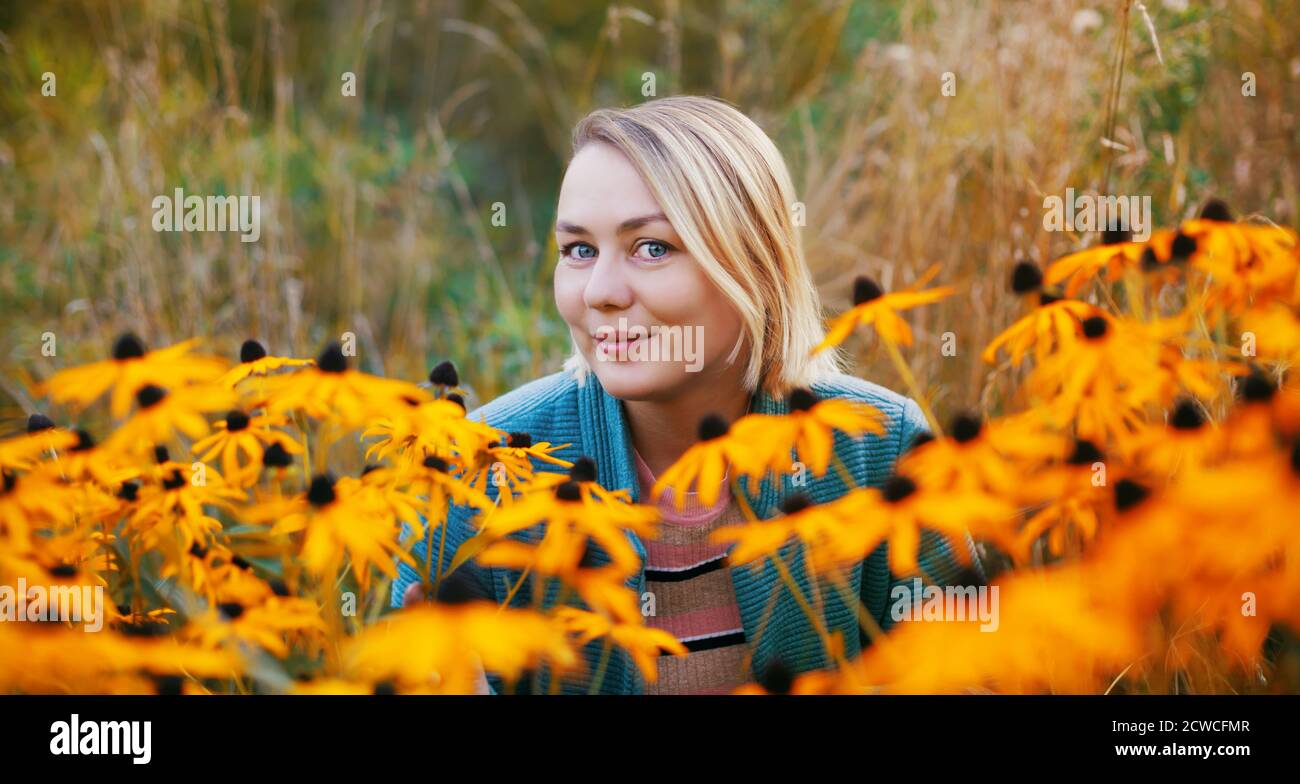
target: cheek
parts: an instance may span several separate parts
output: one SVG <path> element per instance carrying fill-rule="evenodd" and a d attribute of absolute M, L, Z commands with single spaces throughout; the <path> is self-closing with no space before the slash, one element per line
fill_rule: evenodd
<path fill-rule="evenodd" d="M 558 311 L 563 319 L 571 326 L 581 326 L 584 307 L 583 294 L 585 278 L 581 272 L 561 265 L 556 268 L 553 285 L 555 301 Z"/>
<path fill-rule="evenodd" d="M 675 324 L 700 329 L 704 359 L 710 364 L 727 356 L 731 351 L 743 329 L 740 315 L 732 304 L 699 269 L 683 269 L 681 275 L 665 275 L 651 285 L 643 286 L 639 289 L 641 301 L 660 323 Z"/>
<path fill-rule="evenodd" d="M 719 354 L 724 355 L 729 352 L 741 330 L 741 319 L 734 306 L 712 282 L 699 270 L 697 279 L 688 284 L 688 294 L 677 298 L 688 322 L 700 325 L 704 331 L 706 351 L 711 355 Z"/>
<path fill-rule="evenodd" d="M 725 358 L 731 351 L 743 331 L 743 326 L 740 316 L 731 303 L 720 295 L 705 310 L 703 333 L 704 341 L 704 352 L 710 360 Z"/>

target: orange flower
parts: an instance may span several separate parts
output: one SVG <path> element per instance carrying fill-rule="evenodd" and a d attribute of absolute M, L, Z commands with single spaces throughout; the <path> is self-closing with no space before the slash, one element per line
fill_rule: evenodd
<path fill-rule="evenodd" d="M 517 432 L 508 434 L 506 446 L 489 446 L 479 452 L 465 480 L 469 486 L 481 493 L 486 493 L 489 482 L 498 487 L 498 498 L 501 504 L 511 504 L 516 488 L 521 488 L 533 478 L 534 470 L 530 457 L 545 463 L 570 469 L 572 462 L 555 457 L 553 453 L 570 445 L 554 445 L 548 442 L 533 442 L 530 434 Z"/>
<path fill-rule="evenodd" d="M 954 418 L 949 436 L 926 440 L 900 457 L 900 469 L 928 487 L 983 491 L 1014 499 L 1023 497 L 1027 489 L 1021 478 L 1024 472 L 1033 471 L 1061 452 L 1061 437 L 1047 430 L 1043 418 L 1031 413 L 1000 418 L 985 422 L 971 414 L 963 413 Z"/>
<path fill-rule="evenodd" d="M 39 421 L 37 427 L 33 427 L 32 422 L 40 415 L 33 415 L 29 422 L 27 434 L 0 441 L 0 470 L 28 469 L 35 462 L 52 454 L 57 450 L 67 449 L 79 443 L 79 436 L 70 430 L 54 428 L 52 421 L 47 428 Z"/>
<path fill-rule="evenodd" d="M 787 472 L 791 468 L 790 452 L 794 449 L 815 477 L 825 474 L 833 454 L 834 434 L 837 430 L 855 438 L 870 433 L 879 436 L 886 435 L 881 413 L 869 404 L 838 398 L 820 399 L 808 389 L 794 389 L 789 396 L 789 413 L 785 415 L 750 414 L 743 417 L 732 426 L 730 436 L 736 443 L 733 451 L 747 456 L 741 474 L 756 477 L 755 468 L 777 473 Z M 701 497 L 703 504 L 712 502 Z"/>
<path fill-rule="evenodd" d="M 384 459 L 397 456 L 397 465 L 404 469 L 414 468 L 430 453 L 454 462 L 467 470 L 490 445 L 500 442 L 503 432 L 484 423 L 467 418 L 463 405 L 450 399 L 418 401 L 408 400 L 371 419 L 372 425 L 362 432 L 362 439 L 378 436 L 383 437 L 367 449 L 366 458 Z"/>
<path fill-rule="evenodd" d="M 631 653 L 634 661 L 648 682 L 653 683 L 657 681 L 657 668 L 655 660 L 662 652 L 674 655 L 687 655 L 688 650 L 677 638 L 667 631 L 638 624 L 613 622 L 598 614 L 565 606 L 557 611 L 556 617 L 570 632 L 576 635 L 577 643 L 581 645 L 601 637 L 607 637 L 615 644 Z"/>
<path fill-rule="evenodd" d="M 268 356 L 265 347 L 257 341 L 249 339 L 243 343 L 240 350 L 240 363 L 221 376 L 217 383 L 225 388 L 234 389 L 244 380 L 253 376 L 263 376 L 283 368 L 292 368 L 305 367 L 313 364 L 313 360 Z"/>
<path fill-rule="evenodd" d="M 168 561 L 176 561 L 195 544 L 206 547 L 222 528 L 221 521 L 207 513 L 207 507 L 233 509 L 233 502 L 245 499 L 243 492 L 226 484 L 217 470 L 202 465 L 200 475 L 182 464 L 168 461 L 159 467 L 160 479 L 148 482 L 130 493 L 138 499 L 127 522 L 127 531 L 139 537 L 144 547 L 161 551 Z"/>
<path fill-rule="evenodd" d="M 51 469 L 45 467 L 22 475 L 7 471 L 3 472 L 0 487 L 0 550 L 9 549 L 19 554 L 29 552 L 32 545 L 32 533 L 34 529 L 60 526 L 73 521 L 78 493 L 76 488 L 61 481 Z"/>
<path fill-rule="evenodd" d="M 1126 271 L 1135 268 L 1142 256 L 1144 243 L 1131 241 L 1126 233 L 1103 231 L 1102 245 L 1069 254 L 1054 261 L 1047 268 L 1044 278 L 1045 285 L 1054 286 L 1066 280 L 1065 296 L 1072 299 L 1101 270 L 1107 271 L 1106 281 L 1112 283 L 1120 279 Z"/>
<path fill-rule="evenodd" d="M 220 455 L 222 470 L 229 481 L 236 486 L 244 486 L 255 482 L 262 466 L 265 445 L 278 444 L 287 454 L 300 454 L 303 450 L 296 440 L 286 433 L 274 428 L 288 424 L 284 415 L 256 414 L 252 416 L 238 409 L 229 412 L 225 419 L 216 423 L 216 432 L 194 444 L 192 450 L 202 461 L 207 462 Z M 246 459 L 242 464 L 239 458 L 241 452 Z"/>
<path fill-rule="evenodd" d="M 588 538 L 594 540 L 610 557 L 613 565 L 625 578 L 641 567 L 641 561 L 624 531 L 631 530 L 643 537 L 653 538 L 657 533 L 658 514 L 654 507 L 627 503 L 624 495 L 605 492 L 585 472 L 591 470 L 589 458 L 576 462 L 571 479 L 556 486 L 553 492 L 527 492 L 515 504 L 495 508 L 484 520 L 479 534 L 461 547 L 465 554 L 458 552 L 457 559 L 462 560 L 470 553 L 482 552 L 480 562 L 491 563 L 494 557 L 502 557 L 502 563 L 516 563 L 521 554 L 515 543 L 503 541 L 510 535 L 544 523 L 546 528 L 537 546 L 538 569 L 550 574 L 571 574 L 577 570 L 588 547 Z"/>
<path fill-rule="evenodd" d="M 1012 289 L 1016 294 L 1037 296 L 1038 306 L 1018 320 L 991 341 L 980 358 L 986 363 L 993 364 L 1000 349 L 1008 347 L 1012 366 L 1019 366 L 1024 356 L 1031 347 L 1035 349 L 1035 355 L 1040 365 L 1050 354 L 1074 347 L 1082 335 L 1082 321 L 1102 313 L 1097 307 L 1074 299 L 1064 299 L 1041 291 L 1042 274 L 1032 262 L 1023 261 L 1014 266 L 1012 278 Z"/>
<path fill-rule="evenodd" d="M 562 626 L 549 618 L 529 610 L 498 607 L 492 602 L 468 602 L 454 605 L 425 603 L 391 614 L 368 627 L 349 643 L 344 652 L 344 673 L 351 678 L 374 683 L 390 683 L 398 692 L 424 690 L 445 694 L 473 694 L 480 661 L 483 669 L 500 674 L 508 683 L 518 679 L 526 669 L 536 669 L 546 663 L 555 672 L 568 672 L 578 664 L 578 657 L 566 639 Z"/>
<path fill-rule="evenodd" d="M 338 482 L 330 474 L 319 474 L 312 479 L 307 493 L 277 502 L 266 502 L 243 513 L 250 522 L 273 522 L 271 534 L 284 534 L 305 531 L 300 556 L 308 571 L 322 577 L 336 574 L 345 553 L 350 557 L 353 572 L 363 591 L 368 589 L 372 564 L 391 577 L 397 577 L 395 559 L 414 567 L 416 563 L 398 542 L 399 531 L 391 507 L 365 489 L 360 483 Z"/>
<path fill-rule="evenodd" d="M 339 343 L 330 343 L 316 361 L 315 366 L 267 378 L 264 387 L 268 398 L 267 407 L 269 412 L 276 413 L 299 410 L 314 418 L 337 423 L 349 429 L 359 426 L 374 418 L 384 416 L 395 409 L 418 405 L 431 399 L 427 391 L 407 382 L 373 376 L 350 369 Z"/>
<path fill-rule="evenodd" d="M 883 339 L 897 345 L 912 346 L 913 336 L 908 323 L 898 315 L 899 311 L 937 302 L 955 293 L 955 288 L 947 286 L 926 290 L 920 290 L 938 271 L 937 265 L 928 269 L 914 285 L 902 291 L 885 294 L 876 282 L 866 277 L 855 278 L 853 297 L 854 307 L 829 322 L 827 335 L 813 350 L 814 354 L 840 344 L 859 326 L 873 325 Z"/>
<path fill-rule="evenodd" d="M 210 429 L 205 414 L 228 408 L 234 402 L 232 393 L 219 387 L 208 385 L 192 385 L 169 390 L 153 385 L 145 385 L 137 390 L 136 399 L 138 408 L 135 414 L 113 433 L 105 443 L 105 448 L 131 455 L 142 455 L 152 450 L 154 445 L 171 441 L 178 432 L 195 439 L 206 434 Z"/>
<path fill-rule="evenodd" d="M 1201 218 L 1186 222 L 1181 229 L 1197 248 L 1195 267 L 1209 275 L 1210 292 L 1207 304 L 1211 307 L 1222 306 L 1233 312 L 1239 312 L 1248 304 L 1263 304 L 1278 298 L 1297 304 L 1300 300 L 1300 250 L 1295 233 L 1282 227 L 1233 223 L 1227 207 L 1220 202 L 1212 202 L 1203 209 Z"/>
<path fill-rule="evenodd" d="M 761 476 L 765 469 L 756 461 L 750 441 L 733 437 L 729 432 L 730 426 L 719 416 L 710 413 L 701 420 L 698 432 L 698 441 L 690 447 L 667 469 L 658 477 L 650 492 L 651 498 L 658 498 L 667 487 L 673 489 L 677 509 L 681 509 L 685 500 L 685 495 L 693 485 L 700 503 L 709 506 L 716 502 L 729 467 L 735 467 L 743 475 L 754 477 Z"/>
<path fill-rule="evenodd" d="M 190 354 L 199 341 L 189 340 L 158 351 L 147 352 L 142 342 L 134 335 L 124 334 L 115 341 L 111 359 L 58 372 L 39 387 L 38 394 L 47 394 L 55 401 L 83 407 L 93 402 L 111 388 L 110 413 L 116 420 L 124 417 L 129 410 L 131 399 L 146 385 L 168 388 L 217 379 L 226 367 L 226 363 L 218 358 Z"/>

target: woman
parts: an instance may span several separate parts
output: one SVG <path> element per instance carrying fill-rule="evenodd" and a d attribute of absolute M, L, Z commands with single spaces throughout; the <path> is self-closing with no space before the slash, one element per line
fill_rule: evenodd
<path fill-rule="evenodd" d="M 791 214 L 795 191 L 780 152 L 756 124 L 723 101 L 699 97 L 669 97 L 626 109 L 594 111 L 574 129 L 573 155 L 560 190 L 555 228 L 559 257 L 553 280 L 556 305 L 572 334 L 575 350 L 561 372 L 533 381 L 472 412 L 471 416 L 501 429 L 569 446 L 559 457 L 592 457 L 599 482 L 611 489 L 623 488 L 646 504 L 654 481 L 697 439 L 701 421 L 710 414 L 731 423 L 748 412 L 786 413 L 793 389 L 867 402 L 886 416 L 886 435 L 836 438 L 836 454 L 859 486 L 878 486 L 926 423 L 916 403 L 872 383 L 841 374 L 836 352 L 810 353 L 823 336 L 819 301 Z M 687 492 L 680 511 L 670 489 L 657 499 L 664 519 L 658 541 L 633 543 L 646 564 L 630 584 L 655 611 L 646 624 L 668 629 L 686 644 L 689 655 L 659 657 L 659 678 L 648 688 L 629 659 L 619 654 L 608 664 L 599 687 L 603 693 L 724 693 L 755 678 L 774 688 L 791 674 L 828 665 L 820 639 L 770 563 L 758 571 L 724 565 L 725 549 L 707 542 L 710 530 L 745 520 L 724 479 L 719 501 L 706 507 Z M 853 575 L 853 585 L 882 628 L 891 624 L 886 605 L 891 583 L 883 544 Z M 468 593 L 504 601 L 511 576 L 470 562 L 456 572 Z M 854 606 L 827 595 L 824 617 L 828 630 L 842 630 L 849 657 L 862 645 Z M 953 579 L 959 569 L 944 540 L 923 538 L 921 569 L 936 582 Z M 792 476 L 747 495 L 752 510 L 765 520 L 776 514 L 782 498 L 792 494 Z M 826 502 L 847 491 L 834 471 L 799 488 L 815 502 Z M 457 508 L 448 521 L 446 557 L 473 532 L 465 509 Z M 395 606 L 419 595 L 419 574 L 403 565 L 393 593 Z M 599 642 L 585 650 L 591 673 L 600 654 Z M 588 684 L 563 682 L 562 691 L 586 692 Z M 805 593 L 810 588 L 797 560 L 793 570 Z M 417 561 L 424 559 L 423 542 L 412 551 Z M 523 591 L 513 603 L 529 603 Z"/>

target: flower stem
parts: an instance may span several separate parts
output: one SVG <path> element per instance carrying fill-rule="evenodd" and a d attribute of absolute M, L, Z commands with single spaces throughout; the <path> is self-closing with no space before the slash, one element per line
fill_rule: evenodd
<path fill-rule="evenodd" d="M 897 371 L 907 387 L 910 394 L 920 407 L 930 426 L 932 434 L 937 438 L 942 436 L 942 430 L 934 414 L 924 396 L 914 375 L 899 351 L 898 347 L 891 341 L 882 337 L 881 341 L 885 346 L 890 357 Z"/>
<path fill-rule="evenodd" d="M 434 596 L 438 596 L 441 580 L 443 575 L 442 571 L 448 521 L 449 514 L 444 513 L 439 532 L 439 543 L 436 576 L 434 584 Z M 442 505 L 446 508 L 446 504 Z"/>
<path fill-rule="evenodd" d="M 857 489 L 858 486 L 851 474 L 836 453 L 832 451 L 832 464 L 836 469 L 846 488 Z"/>
<path fill-rule="evenodd" d="M 770 557 L 784 583 L 812 624 L 827 652 L 835 657 L 842 667 L 847 665 L 842 656 L 831 643 L 830 636 L 821 618 L 816 614 L 796 582 L 785 563 L 778 554 L 774 553 Z"/>
<path fill-rule="evenodd" d="M 829 635 L 821 618 L 816 614 L 781 558 L 778 551 L 768 556 L 776 566 L 780 576 L 810 622 L 828 653 L 836 657 L 845 666 L 842 657 L 831 644 Z M 737 479 L 733 477 L 731 481 L 734 496 L 749 523 L 756 524 L 760 522 L 750 505 L 744 493 L 740 491 Z"/>
<path fill-rule="evenodd" d="M 597 670 L 588 691 L 589 696 L 598 694 L 606 671 L 612 649 L 612 637 L 606 635 L 603 645 L 601 656 L 598 663 Z"/>
<path fill-rule="evenodd" d="M 519 579 L 509 591 L 502 605 L 498 609 L 498 613 L 502 609 L 509 606 L 511 601 L 522 586 L 525 580 L 529 576 L 532 564 L 527 564 L 522 572 Z"/>

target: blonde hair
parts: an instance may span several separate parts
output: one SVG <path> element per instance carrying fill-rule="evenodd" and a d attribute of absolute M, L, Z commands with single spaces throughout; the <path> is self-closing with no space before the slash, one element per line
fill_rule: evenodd
<path fill-rule="evenodd" d="M 748 392 L 761 388 L 775 395 L 784 395 L 796 387 L 804 387 L 841 369 L 839 351 L 831 349 L 809 356 L 824 335 L 819 297 L 804 257 L 801 238 L 790 214 L 796 197 L 787 167 L 776 146 L 757 124 L 728 103 L 708 97 L 677 96 L 657 99 L 625 109 L 597 109 L 580 121 L 573 132 L 572 151 L 575 156 L 588 143 L 601 142 L 620 150 L 637 169 L 690 253 L 738 312 L 743 324 L 741 337 L 727 360 L 733 363 L 746 340 L 751 348 L 743 384 Z M 563 366 L 581 381 L 592 368 L 576 349 Z"/>

